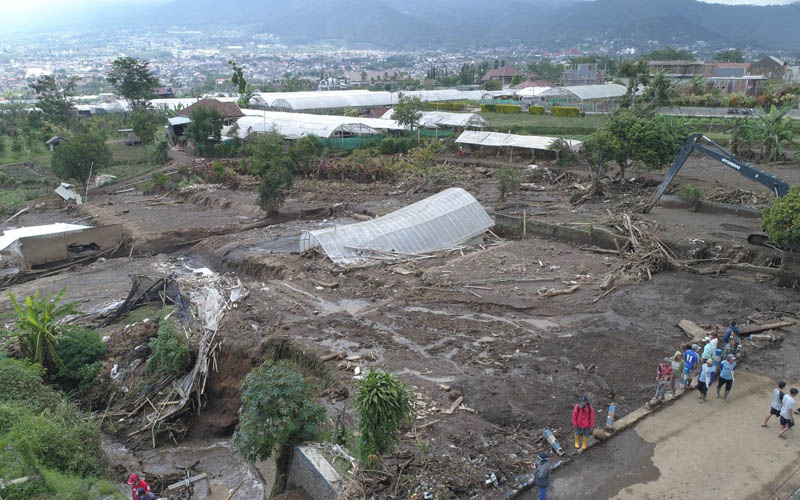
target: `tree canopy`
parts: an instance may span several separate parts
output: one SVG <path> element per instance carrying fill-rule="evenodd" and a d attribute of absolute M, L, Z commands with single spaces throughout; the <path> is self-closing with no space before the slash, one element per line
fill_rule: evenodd
<path fill-rule="evenodd" d="M 193 109 L 190 115 L 191 123 L 188 124 L 185 130 L 185 134 L 189 139 L 193 140 L 200 153 L 210 146 L 212 142 L 221 140 L 221 131 L 224 124 L 224 120 L 221 114 L 215 109 L 208 107 L 198 107 Z"/>
<path fill-rule="evenodd" d="M 51 159 L 51 166 L 54 172 L 61 178 L 74 180 L 86 186 L 91 173 L 96 173 L 108 167 L 113 159 L 112 154 L 102 137 L 92 133 L 78 134 L 59 146 L 55 151 Z"/>
<path fill-rule="evenodd" d="M 148 100 L 152 98 L 154 89 L 159 86 L 159 79 L 149 71 L 149 62 L 131 57 L 121 57 L 112 62 L 112 67 L 107 76 L 107 80 L 113 85 L 117 92 L 128 101 L 133 110 L 146 109 Z"/>
<path fill-rule="evenodd" d="M 668 46 L 661 49 L 654 50 L 642 56 L 642 60 L 654 61 L 658 60 L 669 61 L 681 60 L 682 61 L 691 61 L 695 59 L 693 54 L 687 50 L 679 50 L 672 46 Z"/>
<path fill-rule="evenodd" d="M 744 53 L 739 49 L 728 49 L 730 50 L 721 51 L 716 54 L 714 59 L 719 62 L 737 63 L 741 63 L 745 62 Z"/>
<path fill-rule="evenodd" d="M 74 77 L 65 79 L 56 77 L 51 75 L 47 75 L 41 77 L 35 82 L 30 85 L 38 100 L 37 106 L 52 123 L 66 126 L 72 128 L 75 122 L 76 111 L 71 102 L 71 97 L 75 94 L 76 82 Z"/>
<path fill-rule="evenodd" d="M 762 227 L 769 236 L 770 240 L 779 245 L 800 248 L 800 186 L 793 186 L 787 195 L 780 198 L 776 198 L 768 208 L 764 210 L 762 221 Z"/>
<path fill-rule="evenodd" d="M 416 97 L 409 97 L 401 94 L 396 105 L 394 106 L 393 119 L 397 121 L 400 125 L 408 127 L 412 131 L 416 129 L 421 119 L 424 105 L 420 98 Z"/>
<path fill-rule="evenodd" d="M 141 139 L 143 144 L 147 145 L 153 142 L 164 121 L 158 114 L 150 111 L 138 110 L 131 113 L 129 120 L 134 133 Z"/>

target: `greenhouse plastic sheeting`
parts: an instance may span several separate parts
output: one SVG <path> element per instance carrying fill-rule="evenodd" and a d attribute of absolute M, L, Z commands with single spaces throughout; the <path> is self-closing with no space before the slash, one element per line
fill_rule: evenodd
<path fill-rule="evenodd" d="M 334 263 L 343 266 L 367 262 L 373 250 L 395 253 L 399 256 L 442 250 L 464 243 L 482 234 L 495 224 L 477 200 L 468 192 L 460 188 L 450 188 L 430 197 L 379 218 L 364 222 L 303 232 L 300 239 L 300 252 L 320 246 Z"/>
<path fill-rule="evenodd" d="M 557 139 L 553 137 L 520 135 L 493 132 L 473 131 L 465 131 L 456 139 L 455 143 L 480 146 L 497 147 L 514 147 L 526 149 L 532 149 L 547 150 L 550 144 Z M 579 151 L 583 145 L 582 141 L 564 139 L 573 151 Z"/>

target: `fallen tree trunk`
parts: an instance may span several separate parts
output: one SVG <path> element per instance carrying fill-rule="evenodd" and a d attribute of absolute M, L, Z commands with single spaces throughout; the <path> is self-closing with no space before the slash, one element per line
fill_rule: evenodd
<path fill-rule="evenodd" d="M 790 320 L 785 320 L 776 322 L 758 325 L 751 325 L 740 327 L 739 331 L 740 335 L 746 335 L 774 329 L 786 327 L 791 326 L 795 324 L 795 322 Z"/>
<path fill-rule="evenodd" d="M 695 343 L 703 339 L 707 334 L 705 330 L 693 321 L 685 319 L 682 319 L 678 325 L 687 335 L 693 343 Z"/>

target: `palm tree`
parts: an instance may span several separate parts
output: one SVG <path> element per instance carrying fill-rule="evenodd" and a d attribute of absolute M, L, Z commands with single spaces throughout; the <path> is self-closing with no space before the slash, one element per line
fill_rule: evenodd
<path fill-rule="evenodd" d="M 731 135 L 731 142 L 732 152 L 737 155 L 740 154 L 740 149 L 742 145 L 749 141 L 749 137 L 751 133 L 751 126 L 747 118 L 735 118 L 730 122 L 730 126 L 726 132 Z"/>
<path fill-rule="evenodd" d="M 759 124 L 758 131 L 765 148 L 765 156 L 768 161 L 775 161 L 783 155 L 783 144 L 786 143 L 794 144 L 793 137 L 792 120 L 787 115 L 789 111 L 788 107 L 780 109 L 773 105 L 768 113 L 759 115 Z"/>
<path fill-rule="evenodd" d="M 705 78 L 701 75 L 695 75 L 690 79 L 688 86 L 692 95 L 701 95 L 705 93 Z"/>

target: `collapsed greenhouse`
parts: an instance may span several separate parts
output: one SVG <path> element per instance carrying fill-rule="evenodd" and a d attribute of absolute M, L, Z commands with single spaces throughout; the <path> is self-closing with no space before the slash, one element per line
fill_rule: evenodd
<path fill-rule="evenodd" d="M 559 138 L 552 137 L 519 135 L 493 132 L 475 131 L 465 131 L 456 139 L 455 143 L 481 147 L 485 146 L 490 147 L 504 147 L 525 149 L 532 150 L 548 150 L 550 145 Z M 573 151 L 579 151 L 583 145 L 582 141 L 563 139 Z"/>
<path fill-rule="evenodd" d="M 474 113 L 462 113 L 448 112 L 433 111 L 429 112 L 423 112 L 420 119 L 419 126 L 425 128 L 432 128 L 449 127 L 462 129 L 471 128 L 482 128 L 487 125 L 486 120 L 479 115 Z M 382 119 L 391 120 L 395 111 L 390 108 L 382 117 Z"/>
<path fill-rule="evenodd" d="M 482 206 L 471 194 L 460 188 L 450 188 L 425 199 L 373 220 L 341 226 L 335 226 L 302 233 L 299 244 L 301 252 L 320 247 L 333 262 L 341 266 L 355 265 L 408 257 L 441 250 L 468 243 L 481 237 L 494 223 Z"/>

